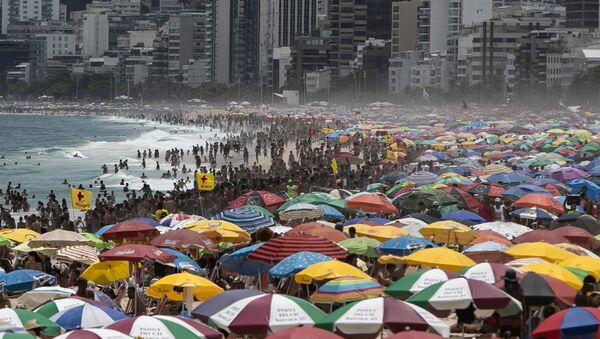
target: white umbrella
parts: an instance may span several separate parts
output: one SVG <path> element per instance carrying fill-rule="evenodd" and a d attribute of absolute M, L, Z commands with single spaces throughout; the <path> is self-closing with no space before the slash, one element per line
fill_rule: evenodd
<path fill-rule="evenodd" d="M 511 240 L 525 233 L 532 231 L 531 229 L 523 225 L 511 222 L 503 222 L 497 221 L 495 222 L 491 222 L 475 225 L 472 228 L 475 230 L 491 230 L 496 232 L 504 236 L 509 240 Z"/>
<path fill-rule="evenodd" d="M 20 306 L 26 309 L 32 309 L 37 307 L 41 305 L 50 300 L 65 298 L 74 294 L 75 292 L 70 289 L 57 286 L 50 286 L 48 287 L 39 287 L 27 292 L 18 297 L 16 301 L 18 306 Z"/>
<path fill-rule="evenodd" d="M 310 219 L 318 218 L 324 215 L 324 211 L 318 207 L 312 204 L 304 203 L 297 203 L 289 207 L 279 214 L 281 220 L 287 220 Z"/>

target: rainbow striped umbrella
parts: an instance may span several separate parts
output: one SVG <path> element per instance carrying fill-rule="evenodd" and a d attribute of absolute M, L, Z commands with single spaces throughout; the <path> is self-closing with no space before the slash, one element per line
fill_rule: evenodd
<path fill-rule="evenodd" d="M 339 303 L 344 303 L 354 301 L 367 299 L 382 296 L 384 288 L 376 281 L 372 279 L 352 277 L 343 277 L 334 279 L 324 284 L 312 295 L 310 300 L 314 303 L 328 304 Z"/>

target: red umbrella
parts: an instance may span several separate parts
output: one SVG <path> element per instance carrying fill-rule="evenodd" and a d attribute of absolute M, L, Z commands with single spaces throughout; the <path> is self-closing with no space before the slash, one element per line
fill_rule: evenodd
<path fill-rule="evenodd" d="M 113 260 L 123 260 L 127 261 L 138 262 L 144 259 L 148 259 L 158 261 L 164 263 L 171 263 L 176 257 L 154 246 L 137 244 L 128 244 L 119 246 L 104 252 L 99 255 L 99 259 L 102 261 Z"/>
<path fill-rule="evenodd" d="M 491 236 L 502 239 L 507 240 L 509 239 L 505 236 L 499 233 L 492 230 L 478 230 L 474 232 L 479 236 Z"/>
<path fill-rule="evenodd" d="M 491 262 L 496 263 L 507 263 L 515 259 L 510 255 L 504 252 L 500 251 L 481 251 L 479 252 L 468 252 L 462 253 L 477 263 Z"/>
<path fill-rule="evenodd" d="M 440 339 L 444 338 L 434 333 L 430 333 L 418 331 L 409 330 L 407 331 L 399 332 L 395 334 L 392 336 L 387 337 L 384 339 Z"/>
<path fill-rule="evenodd" d="M 509 247 L 513 245 L 514 244 L 504 238 L 490 235 L 481 235 L 474 239 L 471 243 L 472 245 L 490 241 L 498 243 Z"/>
<path fill-rule="evenodd" d="M 183 229 L 168 232 L 153 239 L 150 244 L 157 247 L 163 247 L 177 249 L 182 249 L 190 247 L 203 248 L 213 251 L 220 251 L 213 241 L 197 232 Z"/>
<path fill-rule="evenodd" d="M 567 239 L 573 243 L 588 249 L 593 250 L 600 248 L 600 244 L 596 238 L 591 233 L 584 229 L 574 226 L 565 226 L 550 231 L 555 234 L 563 237 Z"/>
<path fill-rule="evenodd" d="M 227 208 L 232 209 L 241 207 L 245 205 L 255 205 L 265 207 L 271 207 L 281 205 L 286 201 L 284 199 L 273 193 L 265 191 L 251 191 L 240 196 L 230 203 Z"/>
<path fill-rule="evenodd" d="M 447 187 L 442 190 L 450 194 L 457 199 L 460 203 L 464 204 L 468 211 L 475 211 L 482 206 L 480 202 L 471 194 L 465 190 L 461 188 L 453 187 Z"/>
<path fill-rule="evenodd" d="M 468 193 L 482 195 L 487 196 L 491 198 L 502 197 L 502 193 L 506 190 L 501 186 L 494 183 L 477 183 L 470 186 L 465 186 L 464 189 L 466 189 Z"/>
<path fill-rule="evenodd" d="M 286 234 L 280 237 L 272 239 L 262 245 L 248 256 L 249 259 L 257 260 L 273 264 L 277 263 L 289 256 L 302 251 L 308 251 L 320 253 L 336 259 L 342 259 L 347 256 L 348 252 L 336 244 L 324 238 L 306 235 L 294 234 Z"/>
<path fill-rule="evenodd" d="M 539 207 L 544 209 L 547 211 L 557 213 L 561 213 L 565 210 L 562 205 L 552 197 L 545 194 L 535 193 L 530 193 L 515 202 L 515 206 L 528 208 L 535 207 Z"/>
<path fill-rule="evenodd" d="M 551 231 L 541 229 L 525 233 L 513 239 L 512 242 L 516 244 L 531 242 L 536 242 L 540 241 L 545 242 L 550 244 L 567 243 L 571 243 L 568 239 Z"/>
<path fill-rule="evenodd" d="M 316 222 L 310 222 L 306 223 L 300 224 L 292 228 L 294 229 L 289 232 L 297 232 L 295 233 L 304 232 L 310 230 L 310 229 L 323 227 L 323 224 Z"/>
<path fill-rule="evenodd" d="M 300 327 L 295 327 L 289 328 L 285 330 L 279 331 L 273 334 L 266 337 L 266 339 L 326 339 L 343 339 L 343 337 L 328 331 L 321 329 L 313 327 L 306 327 L 302 326 Z"/>
<path fill-rule="evenodd" d="M 142 240 L 148 237 L 153 237 L 159 233 L 155 228 L 144 222 L 140 221 L 131 220 L 127 220 L 119 223 L 112 227 L 101 235 L 101 238 L 108 240 L 135 239 Z"/>
<path fill-rule="evenodd" d="M 362 192 L 347 198 L 347 206 L 350 208 L 367 212 L 390 214 L 398 212 L 398 210 L 392 203 L 388 198 L 381 194 L 375 193 Z"/>

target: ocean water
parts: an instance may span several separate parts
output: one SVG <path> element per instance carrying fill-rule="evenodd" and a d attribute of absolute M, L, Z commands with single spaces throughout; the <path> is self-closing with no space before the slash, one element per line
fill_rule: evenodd
<path fill-rule="evenodd" d="M 4 191 L 10 181 L 14 187 L 18 182 L 28 192 L 30 203 L 33 207 L 38 200 L 46 202 L 49 191 L 53 189 L 59 198 L 69 198 L 68 186 L 62 184 L 65 179 L 72 185 L 94 186 L 91 191 L 98 192 L 99 180 L 103 180 L 109 191 L 114 190 L 120 198 L 125 196 L 119 183 L 124 179 L 132 189 L 140 189 L 144 183 L 140 177 L 143 171 L 149 179 L 144 180 L 155 190 L 171 190 L 175 180 L 160 178 L 162 173 L 171 168 L 164 160 L 165 151 L 174 148 L 191 149 L 194 145 L 221 140 L 225 136 L 220 132 L 208 128 L 168 125 L 149 121 L 110 117 L 29 115 L 13 114 L 0 114 L 0 155 L 5 157 L 0 160 L 0 188 Z M 141 160 L 137 160 L 137 149 L 143 150 L 148 148 L 160 150 L 160 171 L 155 170 L 155 159 L 146 159 L 146 169 L 141 168 Z M 120 171 L 114 174 L 114 163 L 128 159 L 129 171 Z M 185 154 L 183 163 L 190 167 L 193 162 L 193 156 Z M 101 164 L 107 164 L 110 173 L 102 175 Z M 182 178 L 179 171 L 178 178 Z"/>

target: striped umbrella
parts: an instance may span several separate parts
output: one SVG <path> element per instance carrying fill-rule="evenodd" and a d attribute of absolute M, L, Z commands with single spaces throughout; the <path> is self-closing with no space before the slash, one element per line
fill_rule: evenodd
<path fill-rule="evenodd" d="M 300 325 L 305 326 L 312 326 L 320 319 L 324 316 L 323 312 L 307 301 L 294 297 L 286 295 L 274 294 L 264 294 L 245 298 L 237 301 L 213 315 L 209 319 L 209 323 L 227 331 L 235 333 L 237 335 L 254 335 L 259 336 L 264 335 Z"/>
<path fill-rule="evenodd" d="M 186 338 L 189 339 L 199 338 L 212 339 L 222 339 L 223 336 L 215 330 L 196 321 L 187 318 L 176 316 L 169 316 L 156 315 L 152 316 L 144 316 L 132 317 L 120 320 L 104 328 L 114 330 L 125 334 L 135 338 L 149 338 L 174 339 Z"/>
<path fill-rule="evenodd" d="M 273 219 L 256 210 L 244 208 L 236 208 L 234 209 L 230 209 L 220 212 L 212 218 L 215 219 L 228 221 L 240 227 L 249 233 L 265 227 L 273 226 L 275 223 Z"/>
<path fill-rule="evenodd" d="M 336 244 L 323 238 L 319 237 L 291 234 L 286 234 L 280 237 L 272 239 L 265 243 L 248 256 L 249 259 L 258 260 L 272 264 L 277 263 L 289 256 L 296 253 L 304 251 L 316 252 L 337 259 L 342 259 L 347 256 L 347 252 Z"/>
<path fill-rule="evenodd" d="M 0 319 L 7 323 L 11 326 L 17 328 L 24 328 L 26 323 L 31 321 L 35 321 L 40 325 L 44 327 L 42 334 L 52 337 L 60 334 L 60 326 L 50 320 L 46 317 L 42 315 L 29 311 L 21 309 L 4 308 L 0 310 Z"/>
<path fill-rule="evenodd" d="M 344 277 L 340 278 L 334 279 L 324 284 L 310 297 L 310 301 L 314 303 L 328 304 L 339 303 L 344 303 L 378 297 L 383 295 L 383 286 L 373 279 L 350 277 Z"/>
<path fill-rule="evenodd" d="M 59 249 L 54 257 L 58 261 L 68 263 L 78 262 L 87 265 L 91 265 L 98 260 L 98 251 L 90 246 L 84 245 L 78 246 L 69 246 Z"/>
<path fill-rule="evenodd" d="M 57 286 L 48 286 L 46 287 L 39 287 L 32 290 L 24 293 L 18 297 L 16 301 L 19 308 L 32 309 L 41 305 L 50 300 L 65 298 L 70 296 L 75 293 L 70 289 Z"/>
<path fill-rule="evenodd" d="M 439 176 L 433 173 L 424 171 L 420 171 L 411 174 L 404 179 L 402 180 L 404 181 L 408 181 L 413 182 L 418 185 L 431 184 L 436 182 L 439 178 Z"/>
<path fill-rule="evenodd" d="M 324 216 L 324 211 L 315 205 L 306 203 L 298 203 L 293 205 L 280 212 L 279 216 L 281 220 L 290 220 L 311 219 L 315 219 Z"/>
<path fill-rule="evenodd" d="M 49 318 L 58 313 L 69 309 L 75 307 L 85 305 L 94 301 L 88 299 L 77 297 L 68 297 L 47 302 L 34 310 L 34 312 L 42 315 Z M 70 292 L 74 294 L 74 290 Z"/>
<path fill-rule="evenodd" d="M 395 282 L 385 289 L 386 294 L 396 297 L 407 297 L 424 289 L 434 284 L 445 281 L 450 279 L 459 277 L 457 273 L 450 272 L 435 268 L 436 269 L 426 269 L 417 271 L 406 275 Z"/>
<path fill-rule="evenodd" d="M 70 330 L 81 328 L 87 328 L 100 327 L 112 324 L 116 321 L 127 318 L 125 314 L 107 307 L 101 306 L 97 306 L 89 304 L 85 304 L 67 309 L 52 316 L 50 319 L 65 329 Z"/>
<path fill-rule="evenodd" d="M 511 270 L 515 272 L 519 278 L 523 274 L 519 271 L 507 265 L 499 263 L 480 263 L 473 266 L 459 271 L 460 274 L 465 277 L 471 279 L 479 280 L 485 282 L 489 284 L 494 284 L 502 280 L 503 280 L 506 271 Z"/>
<path fill-rule="evenodd" d="M 105 329 L 77 329 L 64 334 L 54 338 L 57 339 L 131 339 L 132 337 L 122 333 L 113 330 Z"/>

